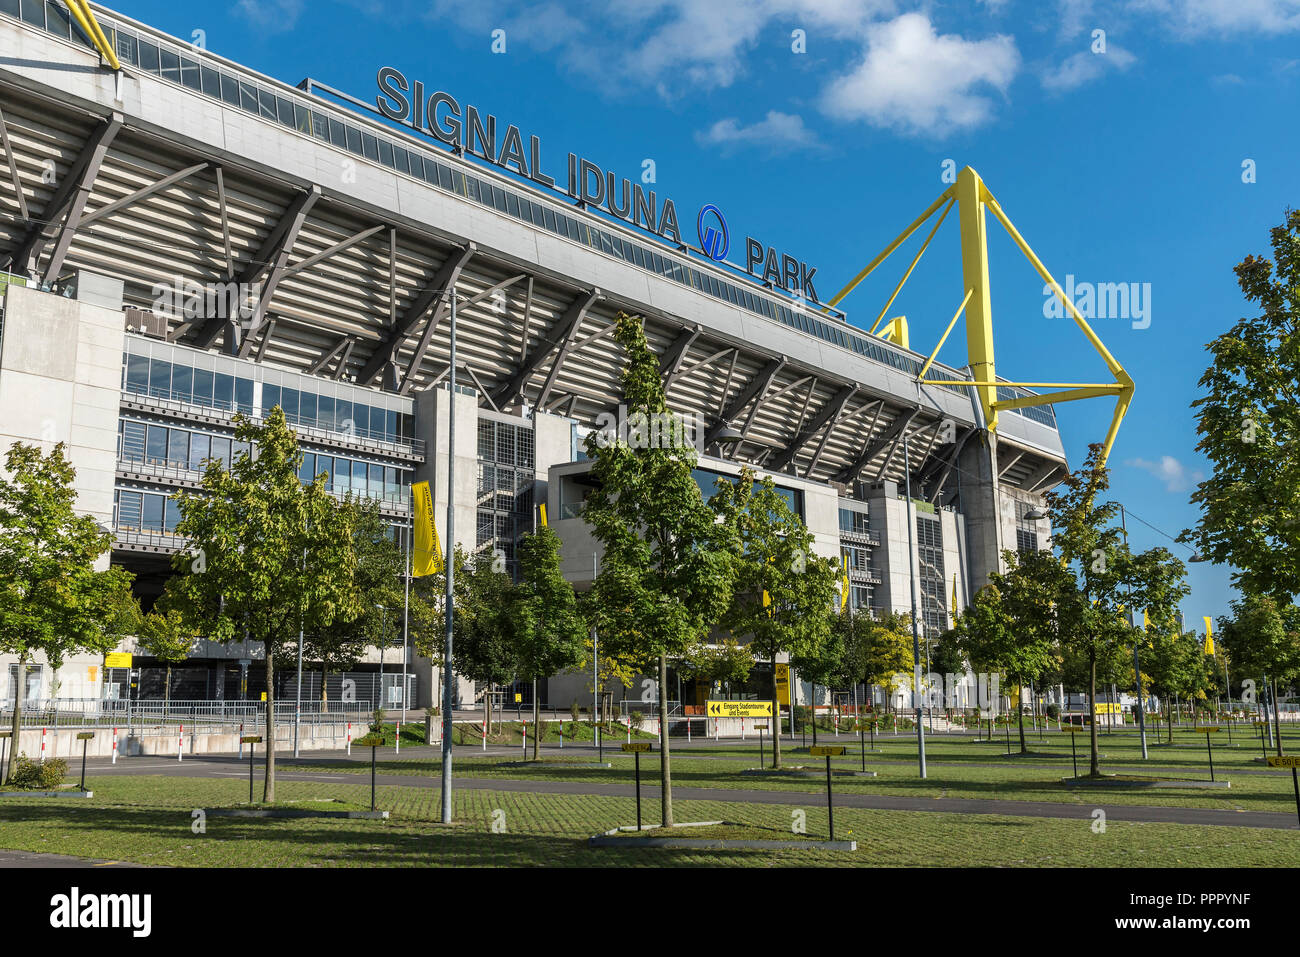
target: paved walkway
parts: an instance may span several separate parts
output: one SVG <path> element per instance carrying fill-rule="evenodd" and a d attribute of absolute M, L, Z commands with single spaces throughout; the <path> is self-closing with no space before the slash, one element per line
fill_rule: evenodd
<path fill-rule="evenodd" d="M 840 792 L 835 797 L 836 806 L 867 809 L 995 815 L 1063 819 L 1090 819 L 1094 809 L 1104 809 L 1108 821 L 1166 823 L 1299 830 L 1295 814 L 1287 813 L 1202 808 L 1107 804 L 1098 790 L 1097 800 L 1081 804 L 977 798 L 917 797 Z M 112 774 L 247 778 L 247 763 L 234 757 L 193 758 L 180 762 L 149 757 L 120 759 L 116 767 L 100 762 L 87 777 Z M 635 797 L 635 786 L 629 783 L 482 778 L 461 775 L 454 780 L 458 788 L 528 793 Z M 674 786 L 676 799 L 797 806 L 824 802 L 824 791 L 810 780 L 808 790 L 770 790 Z M 277 780 L 344 783 L 340 772 L 292 770 L 278 766 Z M 427 788 L 441 787 L 436 776 L 378 774 L 376 780 L 379 785 Z M 327 761 L 349 760 L 343 752 L 317 753 L 295 762 L 298 766 Z M 488 757 L 518 757 L 519 748 L 489 750 Z M 644 783 L 641 797 L 652 800 L 659 796 L 658 785 Z M 434 748 L 410 748 L 413 757 L 432 755 Z M 595 748 L 572 748 L 575 757 L 590 757 Z M 350 760 L 364 766 L 369 759 L 355 751 Z M 482 752 L 465 748 L 460 757 L 482 756 Z"/>

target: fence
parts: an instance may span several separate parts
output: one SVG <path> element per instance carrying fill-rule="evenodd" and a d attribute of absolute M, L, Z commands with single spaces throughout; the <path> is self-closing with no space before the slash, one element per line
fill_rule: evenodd
<path fill-rule="evenodd" d="M 266 725 L 266 703 L 257 701 L 161 700 L 134 701 L 122 699 L 44 699 L 24 703 L 20 718 L 22 728 L 93 728 L 116 727 L 128 730 L 155 727 L 184 726 L 198 733 L 228 732 L 241 726 L 250 731 Z M 302 726 L 330 725 L 349 722 L 366 727 L 374 714 L 370 700 L 343 703 L 336 703 L 304 702 L 299 721 Z M 275 718 L 278 725 L 292 725 L 295 719 L 295 701 L 275 702 Z M 12 723 L 13 705 L 7 703 L 0 713 L 0 727 L 7 727 Z"/>

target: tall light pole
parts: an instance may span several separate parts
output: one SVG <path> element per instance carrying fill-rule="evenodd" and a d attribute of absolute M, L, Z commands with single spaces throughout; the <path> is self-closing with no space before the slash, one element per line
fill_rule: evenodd
<path fill-rule="evenodd" d="M 1144 696 L 1139 653 L 1140 640 L 1135 634 L 1133 646 L 1133 660 L 1135 672 L 1136 692 L 1137 697 L 1136 708 L 1143 760 L 1147 760 L 1149 756 L 1145 724 L 1144 709 Z M 1128 592 L 1129 598 L 1127 612 L 1130 619 L 1130 628 L 1136 631 L 1135 618 L 1135 610 L 1131 606 L 1131 588 Z M 1125 544 L 1127 547 L 1126 512 L 1124 506 L 1120 502 L 1121 518 L 1121 526 Z"/>
<path fill-rule="evenodd" d="M 921 778 L 927 777 L 924 729 L 921 719 L 920 692 L 920 645 L 917 615 L 916 576 L 913 563 L 914 553 L 915 520 L 913 514 L 913 505 L 910 493 L 910 459 L 908 441 L 908 432 L 904 430 L 903 439 L 905 478 L 906 511 L 908 524 L 909 564 L 909 576 L 911 599 L 911 616 L 914 658 L 914 699 L 918 748 L 919 773 Z"/>
<path fill-rule="evenodd" d="M 446 587 L 444 613 L 445 625 L 443 676 L 443 716 L 441 782 L 441 821 L 448 824 L 452 822 L 452 724 L 453 687 L 452 668 L 454 603 L 453 596 L 454 562 L 455 423 L 457 319 L 457 299 L 454 286 L 446 290 L 450 300 L 450 356 L 448 416 L 447 503 L 445 578 Z"/>

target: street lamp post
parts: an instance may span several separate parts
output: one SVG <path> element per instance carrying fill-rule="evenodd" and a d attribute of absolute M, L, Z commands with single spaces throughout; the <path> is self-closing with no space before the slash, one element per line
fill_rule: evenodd
<path fill-rule="evenodd" d="M 927 777 L 924 731 L 920 710 L 920 644 L 917 615 L 916 576 L 913 565 L 915 528 L 912 499 L 910 492 L 910 458 L 908 441 L 909 437 L 905 429 L 903 437 L 906 507 L 908 526 L 909 560 L 909 574 L 912 612 L 911 617 L 913 640 L 914 664 L 914 697 L 918 750 L 919 773 L 921 778 Z"/>
<path fill-rule="evenodd" d="M 445 564 L 445 626 L 443 668 L 443 725 L 441 755 L 441 822 L 448 824 L 452 822 L 452 721 L 453 687 L 452 669 L 454 606 L 453 595 L 454 565 L 455 421 L 455 404 L 457 385 L 456 362 L 457 332 L 457 299 L 454 287 L 447 290 L 450 300 L 450 346 L 448 426 L 446 555 Z"/>

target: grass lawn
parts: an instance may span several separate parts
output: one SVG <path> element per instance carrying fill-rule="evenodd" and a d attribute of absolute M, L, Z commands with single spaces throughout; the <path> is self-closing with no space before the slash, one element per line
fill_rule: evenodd
<path fill-rule="evenodd" d="M 210 818 L 203 833 L 194 833 L 193 808 L 238 805 L 248 793 L 240 780 L 117 776 L 95 779 L 95 798 L 73 806 L 55 799 L 16 800 L 5 803 L 0 846 L 11 849 L 172 866 L 669 866 L 924 866 L 1291 866 L 1300 854 L 1300 833 L 1276 830 L 1161 824 L 1111 823 L 1104 833 L 1093 833 L 1091 816 L 1082 808 L 1078 820 L 1037 820 L 1018 817 L 836 809 L 836 838 L 857 840 L 857 853 L 804 850 L 678 850 L 647 848 L 589 848 L 587 837 L 636 820 L 632 798 L 551 795 L 460 789 L 456 793 L 456 826 L 439 825 L 437 789 L 394 786 L 380 787 L 378 806 L 393 813 L 389 821 Z M 675 802 L 679 821 L 723 820 L 766 837 L 794 837 L 790 825 L 802 814 L 810 840 L 826 837 L 826 809 L 812 793 L 806 807 L 753 806 L 687 799 Z M 338 782 L 278 782 L 280 797 L 286 806 L 369 805 L 369 788 L 341 774 Z M 650 801 L 644 809 L 646 823 L 658 822 L 658 804 Z M 680 836 L 707 836 L 683 828 Z"/>

